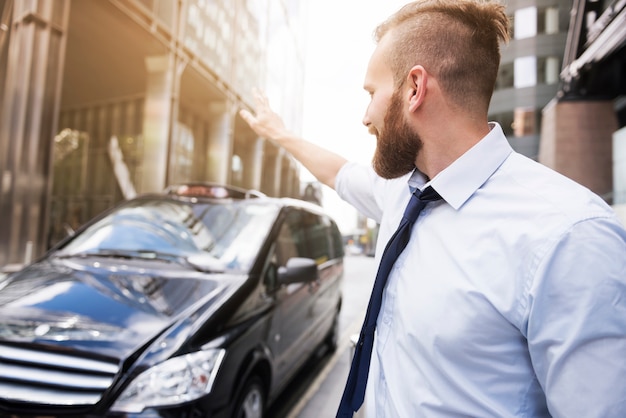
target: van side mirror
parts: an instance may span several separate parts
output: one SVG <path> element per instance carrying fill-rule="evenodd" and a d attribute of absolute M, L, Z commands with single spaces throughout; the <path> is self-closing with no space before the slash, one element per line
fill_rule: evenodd
<path fill-rule="evenodd" d="M 318 277 L 318 271 L 316 262 L 313 260 L 308 258 L 294 257 L 287 261 L 286 266 L 282 266 L 278 268 L 278 284 L 282 285 L 294 283 L 303 283 L 315 281 Z"/>

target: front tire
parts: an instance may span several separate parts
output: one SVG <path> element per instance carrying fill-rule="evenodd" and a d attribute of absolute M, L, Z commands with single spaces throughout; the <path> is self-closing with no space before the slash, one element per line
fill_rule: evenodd
<path fill-rule="evenodd" d="M 258 376 L 252 376 L 245 384 L 239 396 L 237 404 L 235 405 L 233 417 L 238 418 L 263 418 L 265 410 L 265 395 L 263 383 Z"/>

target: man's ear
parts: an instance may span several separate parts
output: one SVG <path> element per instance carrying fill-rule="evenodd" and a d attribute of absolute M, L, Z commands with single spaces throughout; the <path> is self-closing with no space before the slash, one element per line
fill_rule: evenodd
<path fill-rule="evenodd" d="M 422 65 L 415 65 L 409 72 L 407 80 L 409 96 L 409 111 L 414 112 L 419 108 L 425 98 L 428 78 L 428 74 Z"/>

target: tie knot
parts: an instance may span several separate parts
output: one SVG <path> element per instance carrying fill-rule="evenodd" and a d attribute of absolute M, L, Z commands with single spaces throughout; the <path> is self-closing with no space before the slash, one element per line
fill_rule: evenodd
<path fill-rule="evenodd" d="M 429 186 L 420 192 L 419 189 L 415 190 L 411 196 L 410 200 L 407 206 L 403 216 L 403 221 L 405 220 L 413 224 L 417 218 L 422 210 L 428 202 L 435 201 L 443 198 L 430 186 Z"/>

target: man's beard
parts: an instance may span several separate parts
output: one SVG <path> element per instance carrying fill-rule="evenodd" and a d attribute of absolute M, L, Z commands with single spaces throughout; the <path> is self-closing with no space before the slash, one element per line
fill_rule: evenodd
<path fill-rule="evenodd" d="M 402 111 L 402 106 L 401 91 L 396 91 L 392 96 L 390 104 L 384 118 L 384 127 L 379 131 L 372 129 L 373 133 L 377 136 L 377 144 L 374 156 L 372 161 L 375 172 L 382 177 L 388 179 L 397 178 L 414 170 L 416 158 L 423 145 L 422 141 L 418 134 L 407 124 Z"/>

